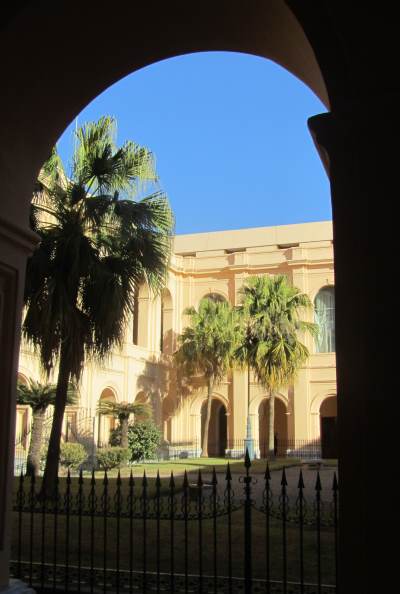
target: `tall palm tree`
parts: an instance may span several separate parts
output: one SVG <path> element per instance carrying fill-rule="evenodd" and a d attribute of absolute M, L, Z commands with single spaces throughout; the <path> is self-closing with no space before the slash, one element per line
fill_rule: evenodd
<path fill-rule="evenodd" d="M 164 287 L 170 255 L 174 218 L 166 196 L 158 190 L 143 198 L 145 184 L 157 182 L 153 156 L 148 150 L 129 141 L 119 148 L 115 145 L 115 121 L 109 117 L 103 117 L 97 122 L 88 123 L 76 131 L 76 143 L 71 171 L 68 177 L 55 149 L 41 172 L 32 202 L 31 225 L 41 238 L 40 244 L 28 262 L 25 295 L 26 314 L 23 327 L 24 335 L 39 352 L 43 368 L 47 374 L 58 364 L 58 376 L 55 409 L 44 478 L 44 489 L 53 484 L 57 471 L 61 431 L 69 380 L 79 380 L 86 357 L 104 358 L 112 348 L 121 344 L 128 315 L 133 312 L 135 288 L 145 281 L 155 293 Z"/>
<path fill-rule="evenodd" d="M 232 355 L 235 347 L 237 326 L 235 322 L 235 313 L 226 302 L 220 302 L 205 298 L 200 301 L 198 311 L 194 308 L 187 308 L 184 313 L 190 318 L 190 326 L 186 327 L 179 339 L 179 348 L 174 355 L 178 368 L 184 377 L 191 378 L 196 374 L 200 374 L 205 378 L 207 385 L 207 404 L 202 443 L 202 456 L 208 457 L 208 437 L 211 414 L 212 395 L 215 388 L 225 376 L 232 363 Z"/>
<path fill-rule="evenodd" d="M 303 320 L 301 316 L 313 307 L 309 298 L 297 288 L 291 285 L 285 275 L 250 277 L 240 291 L 241 295 L 240 313 L 244 330 L 242 330 L 242 341 L 235 353 L 236 359 L 252 368 L 258 380 L 269 392 L 269 412 L 268 447 L 269 457 L 274 457 L 274 428 L 275 394 L 281 388 L 292 384 L 300 367 L 304 364 L 309 355 L 308 349 L 299 338 L 299 333 L 316 336 L 318 331 L 316 324 Z"/>
<path fill-rule="evenodd" d="M 27 405 L 31 407 L 32 411 L 32 415 L 31 436 L 27 459 L 27 474 L 30 475 L 38 476 L 40 468 L 41 451 L 43 444 L 43 430 L 46 410 L 51 405 L 55 405 L 56 395 L 56 384 L 45 384 L 29 379 L 27 384 L 18 381 L 17 388 L 17 403 L 21 405 Z M 67 391 L 66 405 L 71 405 L 75 404 L 77 400 L 77 394 L 74 386 L 70 384 Z"/>
<path fill-rule="evenodd" d="M 151 416 L 151 408 L 149 404 L 145 403 L 135 403 L 121 402 L 119 403 L 105 400 L 99 402 L 98 410 L 99 414 L 113 416 L 119 420 L 121 435 L 121 447 L 126 448 L 128 447 L 128 441 L 129 419 L 132 414 L 137 415 L 143 418 L 147 418 Z"/>

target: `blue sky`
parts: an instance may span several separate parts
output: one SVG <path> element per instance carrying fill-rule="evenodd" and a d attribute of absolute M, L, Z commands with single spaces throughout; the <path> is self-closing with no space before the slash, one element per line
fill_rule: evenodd
<path fill-rule="evenodd" d="M 134 73 L 112 86 L 85 108 L 78 118 L 78 125 L 106 114 L 115 116 L 118 122 L 118 143 L 130 139 L 151 149 L 156 156 L 161 188 L 167 193 L 175 213 L 177 234 L 331 219 L 330 193 L 328 181 L 306 126 L 307 117 L 326 111 L 324 106 L 304 84 L 280 67 L 265 59 L 243 54 L 219 52 L 208 52 L 187 55 L 159 62 Z M 58 147 L 64 161 L 68 162 L 72 151 L 74 122 L 59 140 Z"/>

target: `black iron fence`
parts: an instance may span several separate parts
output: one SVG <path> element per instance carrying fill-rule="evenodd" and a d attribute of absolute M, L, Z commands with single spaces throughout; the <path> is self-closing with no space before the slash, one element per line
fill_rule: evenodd
<path fill-rule="evenodd" d="M 320 439 L 309 440 L 299 439 L 294 439 L 278 438 L 274 440 L 274 452 L 275 456 L 283 458 L 290 457 L 294 457 L 304 459 L 320 459 L 322 454 L 321 451 L 321 443 Z M 246 447 L 246 443 L 244 439 L 231 439 L 227 441 L 226 450 L 226 455 L 232 457 L 242 457 Z M 257 458 L 269 458 L 269 442 L 265 439 L 253 439 L 254 452 Z"/>
<path fill-rule="evenodd" d="M 336 474 L 330 473 L 330 484 L 322 484 L 320 473 L 310 474 L 292 470 L 290 481 L 285 471 L 271 473 L 267 467 L 263 474 L 252 473 L 249 458 L 242 463 L 229 464 L 223 474 L 205 469 L 194 475 L 185 473 L 183 477 L 149 478 L 144 474 L 138 479 L 130 474 L 127 478 L 91 475 L 59 478 L 50 493 L 42 493 L 40 480 L 22 476 L 16 479 L 11 575 L 26 581 L 39 592 L 88 592 L 92 593 L 127 592 L 218 592 L 327 594 L 336 591 L 338 522 L 338 483 Z"/>

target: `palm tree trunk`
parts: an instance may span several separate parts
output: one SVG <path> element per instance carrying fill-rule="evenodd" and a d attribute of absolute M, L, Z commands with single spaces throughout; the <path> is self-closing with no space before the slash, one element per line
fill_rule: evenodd
<path fill-rule="evenodd" d="M 121 432 L 121 447 L 124 448 L 128 448 L 129 443 L 128 442 L 128 430 L 129 426 L 128 423 L 129 417 L 125 416 L 121 416 L 120 418 Z"/>
<path fill-rule="evenodd" d="M 274 425 L 274 415 L 275 411 L 274 406 L 275 400 L 275 396 L 272 390 L 270 391 L 269 406 L 269 420 L 268 443 L 268 457 L 271 459 L 275 458 Z"/>
<path fill-rule="evenodd" d="M 45 415 L 45 408 L 34 412 L 33 413 L 30 445 L 27 459 L 27 475 L 32 476 L 38 476 L 40 469 L 41 452 L 43 427 Z"/>
<path fill-rule="evenodd" d="M 70 378 L 70 363 L 66 347 L 62 347 L 61 351 L 55 403 L 53 418 L 45 469 L 42 486 L 42 490 L 44 494 L 50 494 L 56 480 L 58 473 L 62 427 L 67 398 L 68 387 Z"/>
<path fill-rule="evenodd" d="M 208 383 L 207 403 L 206 416 L 204 426 L 203 440 L 202 447 L 202 457 L 208 457 L 208 447 L 209 427 L 211 415 L 212 396 L 214 385 L 214 383 L 210 377 Z"/>

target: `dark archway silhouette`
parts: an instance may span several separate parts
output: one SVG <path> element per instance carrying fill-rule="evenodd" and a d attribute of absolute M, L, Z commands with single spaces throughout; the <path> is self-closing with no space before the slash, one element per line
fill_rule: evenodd
<path fill-rule="evenodd" d="M 208 437 L 208 455 L 211 457 L 224 457 L 227 446 L 227 411 L 225 406 L 218 398 L 213 398 L 211 408 L 211 414 Z M 204 402 L 201 409 L 201 444 L 203 440 L 207 402 Z"/>
<path fill-rule="evenodd" d="M 341 485 L 340 508 L 340 567 L 341 591 L 366 593 L 370 589 L 383 590 L 385 577 L 389 584 L 391 565 L 387 563 L 384 577 L 376 560 L 379 553 L 390 554 L 392 547 L 384 532 L 386 524 L 375 510 L 385 508 L 385 490 L 370 489 L 370 470 L 375 464 L 382 469 L 382 458 L 376 442 L 384 442 L 394 452 L 391 441 L 396 434 L 386 412 L 393 409 L 393 391 L 381 388 L 387 373 L 387 352 L 378 346 L 387 343 L 387 326 L 376 321 L 386 319 L 384 292 L 375 289 L 384 262 L 393 260 L 397 247 L 397 218 L 390 216 L 398 190 L 398 151 L 392 148 L 400 127 L 396 6 L 339 3 L 331 1 L 313 3 L 306 0 L 256 0 L 245 5 L 239 0 L 205 0 L 199 4 L 171 0 L 159 5 L 115 1 L 105 17 L 104 4 L 90 0 L 83 3 L 76 0 L 35 3 L 29 0 L 6 7 L 0 18 L 0 49 L 2 56 L 0 105 L 3 116 L 0 168 L 1 207 L 0 218 L 0 381 L 3 391 L 0 408 L 0 586 L 8 585 L 9 507 L 15 420 L 15 393 L 23 285 L 26 257 L 37 241 L 29 229 L 28 216 L 32 188 L 40 167 L 60 134 L 86 104 L 107 87 L 129 73 L 158 60 L 193 51 L 226 50 L 252 53 L 272 59 L 303 80 L 333 112 L 310 118 L 309 126 L 331 178 L 335 250 L 339 449 Z M 93 44 L 88 42 L 88 31 L 102 31 L 106 20 L 108 36 L 99 60 L 93 60 Z"/>

